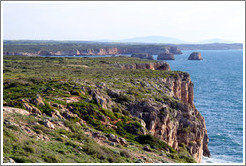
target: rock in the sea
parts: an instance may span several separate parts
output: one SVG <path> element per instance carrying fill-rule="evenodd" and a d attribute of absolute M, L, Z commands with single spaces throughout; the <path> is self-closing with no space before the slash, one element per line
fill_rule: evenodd
<path fill-rule="evenodd" d="M 174 54 L 170 53 L 162 53 L 158 55 L 157 60 L 175 60 Z"/>
<path fill-rule="evenodd" d="M 188 60 L 203 60 L 203 59 L 200 52 L 192 52 L 189 57 Z"/>
<path fill-rule="evenodd" d="M 147 53 L 134 53 L 136 54 L 132 54 L 131 57 L 133 57 L 143 59 L 154 60 L 152 55 L 151 55 Z"/>

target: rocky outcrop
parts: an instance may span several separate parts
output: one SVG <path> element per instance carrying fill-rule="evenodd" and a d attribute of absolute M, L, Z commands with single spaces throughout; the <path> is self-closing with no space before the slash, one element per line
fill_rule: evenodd
<path fill-rule="evenodd" d="M 28 115 L 31 114 L 27 111 L 23 109 L 11 107 L 5 107 L 7 106 L 3 107 L 3 112 L 7 112 L 17 114 Z"/>
<path fill-rule="evenodd" d="M 118 67 L 122 69 L 143 69 L 158 70 L 164 70 L 171 71 L 171 69 L 168 63 L 164 62 L 157 62 L 153 63 L 137 63 L 133 64 L 135 63 L 131 64 L 115 64 L 112 66 Z"/>
<path fill-rule="evenodd" d="M 145 100 L 137 103 L 133 103 L 128 105 L 128 109 L 132 116 L 137 117 L 144 120 L 147 129 L 149 133 L 160 139 L 165 141 L 169 145 L 173 147 L 174 149 L 179 150 L 179 146 L 185 144 L 191 154 L 197 162 L 201 162 L 202 155 L 210 157 L 210 153 L 208 149 L 208 137 L 204 118 L 202 116 L 195 107 L 193 103 L 193 84 L 190 79 L 189 73 L 181 73 L 174 77 L 170 77 L 163 80 L 163 84 L 164 84 L 169 88 L 169 92 L 170 96 L 173 96 L 176 100 L 170 98 L 168 102 L 158 103 L 151 100 Z"/>
<path fill-rule="evenodd" d="M 165 53 L 182 54 L 181 50 L 178 47 L 174 46 L 167 46 L 163 47 L 159 46 L 138 46 L 134 47 L 130 46 L 124 46 L 116 47 L 108 48 L 110 47 L 104 48 L 94 48 L 94 46 L 92 46 L 92 48 L 83 49 L 77 48 L 78 49 L 61 50 L 57 50 L 49 51 L 44 49 L 37 51 L 28 52 L 22 51 L 22 49 L 19 51 L 12 51 L 8 49 L 7 48 L 8 52 L 4 50 L 3 55 L 13 55 L 32 56 L 83 56 L 102 55 L 111 55 L 126 54 L 145 53 L 152 55 L 160 54 L 161 53 Z"/>
<path fill-rule="evenodd" d="M 45 55 L 46 56 L 51 55 L 51 53 L 47 51 L 38 51 L 38 53 L 36 54 L 41 55 Z"/>
<path fill-rule="evenodd" d="M 42 97 L 38 94 L 36 97 L 36 98 L 33 102 L 34 104 L 41 107 L 45 106 L 45 102 L 44 104 Z"/>
<path fill-rule="evenodd" d="M 174 54 L 170 53 L 162 53 L 158 55 L 157 60 L 175 60 Z"/>
<path fill-rule="evenodd" d="M 169 52 L 175 54 L 182 54 L 182 52 L 180 48 L 173 46 L 172 48 L 171 46 Z"/>
<path fill-rule="evenodd" d="M 87 49 L 77 50 L 76 54 L 74 55 L 86 55 L 84 56 L 89 55 L 114 55 L 119 54 L 119 52 L 118 48 L 101 48 L 97 49 Z"/>
<path fill-rule="evenodd" d="M 203 59 L 200 52 L 192 52 L 189 57 L 188 60 L 203 60 Z"/>
<path fill-rule="evenodd" d="M 40 114 L 42 114 L 40 110 L 34 106 L 31 106 L 27 103 L 23 103 L 24 108 L 34 114 L 42 115 Z"/>
<path fill-rule="evenodd" d="M 174 97 L 193 107 L 194 107 L 193 98 L 194 100 L 193 87 L 194 86 L 193 84 L 188 73 L 180 73 L 175 76 L 177 77 L 168 77 L 166 80 L 167 85 L 168 85 L 171 90 L 169 95 L 172 97 Z"/>
<path fill-rule="evenodd" d="M 53 124 L 53 123 L 46 119 L 46 120 L 43 121 L 44 126 L 51 129 L 55 129 L 54 125 Z"/>
<path fill-rule="evenodd" d="M 134 53 L 136 54 L 132 54 L 131 57 L 140 58 L 141 59 L 154 60 L 153 56 L 147 53 Z"/>

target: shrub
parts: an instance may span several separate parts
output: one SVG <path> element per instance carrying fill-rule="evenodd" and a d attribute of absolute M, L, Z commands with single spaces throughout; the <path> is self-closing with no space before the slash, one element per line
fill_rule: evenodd
<path fill-rule="evenodd" d="M 121 104 L 129 103 L 131 100 L 130 96 L 128 95 L 121 94 L 118 98 L 115 99 L 115 101 Z"/>
<path fill-rule="evenodd" d="M 113 120 L 117 120 L 117 118 L 113 112 L 109 110 L 101 108 L 100 110 L 103 114 L 107 116 Z"/>
<path fill-rule="evenodd" d="M 31 153 L 35 153 L 35 150 L 32 145 L 25 145 L 24 148 L 25 151 Z"/>
<path fill-rule="evenodd" d="M 168 148 L 171 153 L 177 153 L 173 148 L 169 146 L 164 142 L 151 135 L 147 134 L 148 135 L 143 135 L 136 137 L 136 141 L 142 144 L 148 144 L 152 147 L 154 147 L 154 146 L 160 149 L 165 149 L 166 151 Z"/>
<path fill-rule="evenodd" d="M 50 163 L 59 163 L 60 161 L 58 157 L 56 155 L 52 154 L 43 154 L 42 157 L 45 162 Z"/>
<path fill-rule="evenodd" d="M 123 157 L 130 158 L 131 156 L 131 155 L 128 150 L 125 149 L 120 151 L 120 155 Z"/>

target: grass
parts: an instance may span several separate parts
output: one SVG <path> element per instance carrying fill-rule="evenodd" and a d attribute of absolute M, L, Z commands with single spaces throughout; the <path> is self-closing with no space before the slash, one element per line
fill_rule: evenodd
<path fill-rule="evenodd" d="M 37 122 L 41 124 L 44 118 L 55 119 L 51 117 L 54 110 L 61 111 L 55 104 L 59 104 L 63 106 L 65 110 L 68 110 L 79 117 L 71 117 L 64 120 L 59 119 L 69 130 L 58 128 L 54 130 L 49 129 L 41 125 L 33 125 L 27 126 L 37 134 L 48 136 L 50 141 L 41 141 L 25 134 L 20 128 L 6 125 L 4 127 L 4 156 L 12 158 L 18 162 L 46 162 L 50 163 L 65 162 L 116 162 L 133 162 L 132 158 L 128 159 L 130 155 L 128 151 L 121 147 L 120 153 L 116 153 L 110 147 L 101 146 L 89 137 L 85 135 L 81 125 L 77 125 L 81 119 L 85 120 L 88 126 L 105 134 L 113 134 L 119 137 L 122 137 L 138 146 L 144 144 L 148 144 L 152 147 L 157 147 L 158 150 L 167 149 L 171 152 L 169 157 L 182 162 L 192 161 L 185 148 L 183 149 L 182 153 L 177 152 L 164 142 L 159 140 L 152 136 L 144 135 L 141 131 L 142 126 L 139 122 L 137 118 L 132 117 L 127 109 L 128 105 L 132 103 L 153 98 L 153 94 L 156 94 L 154 100 L 169 105 L 171 111 L 175 111 L 179 101 L 171 97 L 165 95 L 165 91 L 169 88 L 161 86 L 160 80 L 170 77 L 175 77 L 182 72 L 143 70 L 124 70 L 114 67 L 111 64 L 145 63 L 154 61 L 144 61 L 137 59 L 126 57 L 96 58 L 70 58 L 58 57 L 60 58 L 46 57 L 3 56 L 3 65 L 4 71 L 3 76 L 4 80 L 3 84 L 4 88 L 3 97 L 4 105 L 14 107 L 23 108 L 23 99 L 30 100 L 29 104 L 36 107 L 48 116 L 37 119 L 33 116 L 23 116 L 16 114 L 12 116 L 16 122 L 20 121 L 24 123 Z M 101 95 L 107 94 L 107 89 L 119 90 L 119 97 L 104 99 L 110 100 L 108 108 L 104 108 L 96 102 L 91 93 L 94 90 Z M 37 93 L 41 95 L 45 104 L 45 107 L 39 107 L 32 102 L 36 97 Z M 78 101 L 74 101 L 69 103 L 64 100 L 73 97 L 78 98 Z M 86 69 L 83 65 L 89 66 Z"/>
<path fill-rule="evenodd" d="M 72 122 L 66 121 L 66 125 L 71 129 L 71 131 L 67 131 L 63 129 L 50 130 L 40 125 L 30 127 L 37 132 L 38 130 L 42 131 L 41 133 L 49 135 L 50 141 L 40 141 L 34 138 L 30 138 L 27 134 L 23 133 L 20 129 L 15 129 L 4 127 L 4 156 L 7 157 L 13 158 L 16 162 L 25 163 L 47 162 L 48 163 L 59 163 L 82 162 L 80 163 L 89 162 L 106 162 L 104 163 L 113 162 L 132 162 L 124 155 L 116 155 L 111 149 L 99 145 L 93 140 L 85 135 L 81 127 Z M 61 134 L 67 135 L 68 139 L 64 138 L 62 140 Z"/>

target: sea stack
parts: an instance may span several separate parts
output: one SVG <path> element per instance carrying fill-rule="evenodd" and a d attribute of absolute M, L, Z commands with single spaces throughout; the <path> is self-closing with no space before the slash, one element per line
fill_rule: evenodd
<path fill-rule="evenodd" d="M 170 53 L 162 53 L 158 55 L 157 60 L 175 60 L 174 54 Z"/>
<path fill-rule="evenodd" d="M 135 53 L 131 55 L 131 57 L 140 58 L 141 59 L 154 60 L 153 56 L 147 53 Z"/>
<path fill-rule="evenodd" d="M 203 60 L 203 59 L 200 52 L 192 52 L 189 57 L 188 60 Z"/>

